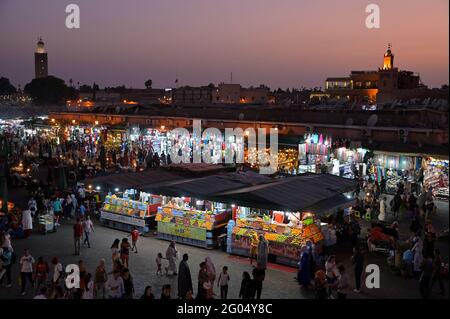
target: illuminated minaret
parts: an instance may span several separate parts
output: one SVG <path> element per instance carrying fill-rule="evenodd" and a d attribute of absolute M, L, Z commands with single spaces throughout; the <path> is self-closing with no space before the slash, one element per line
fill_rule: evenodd
<path fill-rule="evenodd" d="M 392 70 L 394 67 L 394 56 L 391 51 L 391 44 L 389 44 L 388 47 L 388 49 L 384 55 L 383 71 L 384 70 Z"/>
<path fill-rule="evenodd" d="M 35 78 L 39 79 L 40 78 L 44 78 L 48 76 L 48 58 L 47 54 L 45 50 L 44 43 L 41 37 L 37 43 L 37 47 L 35 53 Z"/>

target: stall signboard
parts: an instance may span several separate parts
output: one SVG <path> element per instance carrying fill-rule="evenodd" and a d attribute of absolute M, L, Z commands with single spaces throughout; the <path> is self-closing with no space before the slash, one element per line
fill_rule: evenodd
<path fill-rule="evenodd" d="M 292 259 L 297 260 L 300 255 L 300 246 L 292 245 L 284 243 L 279 242 L 269 241 L 269 254 L 273 255 Z M 237 234 L 233 234 L 232 249 L 242 249 L 250 251 L 251 246 L 251 242 L 250 237 L 245 236 L 241 236 Z"/>
<path fill-rule="evenodd" d="M 140 227 L 145 227 L 146 225 L 145 219 L 141 218 L 138 218 L 121 214 L 117 214 L 104 211 L 101 211 L 101 218 L 114 221 L 132 225 Z"/>
<path fill-rule="evenodd" d="M 193 239 L 195 240 L 206 241 L 206 229 L 202 228 L 190 227 L 183 224 L 172 223 L 158 222 L 157 229 L 159 233 L 163 233 L 171 235 L 176 236 Z"/>
<path fill-rule="evenodd" d="M 200 211 L 181 210 L 173 209 L 169 207 L 158 207 L 158 212 L 156 216 L 156 221 L 170 222 L 174 222 L 178 224 L 182 224 L 186 226 L 189 226 L 197 228 L 204 228 L 208 230 L 212 230 L 214 228 L 215 218 L 213 214 Z"/>

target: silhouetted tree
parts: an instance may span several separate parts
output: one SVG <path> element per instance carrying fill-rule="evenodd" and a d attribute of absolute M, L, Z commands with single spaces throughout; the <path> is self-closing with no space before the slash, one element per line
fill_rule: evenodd
<path fill-rule="evenodd" d="M 17 92 L 16 88 L 11 84 L 8 78 L 0 77 L 0 95 L 9 95 Z"/>
<path fill-rule="evenodd" d="M 148 89 L 152 88 L 152 80 L 150 79 L 145 82 L 145 87 Z"/>
<path fill-rule="evenodd" d="M 68 99 L 72 99 L 77 97 L 77 93 L 75 89 L 67 86 L 63 80 L 53 76 L 49 76 L 44 78 L 34 79 L 24 87 L 24 92 L 30 95 L 34 103 L 43 104 L 55 104 L 59 103 Z"/>

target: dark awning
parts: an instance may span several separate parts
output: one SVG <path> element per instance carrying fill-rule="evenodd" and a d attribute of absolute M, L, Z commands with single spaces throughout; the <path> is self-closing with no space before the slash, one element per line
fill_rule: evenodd
<path fill-rule="evenodd" d="M 217 201 L 230 202 L 244 206 L 258 208 L 275 209 L 289 211 L 300 211 L 317 209 L 322 211 L 345 203 L 345 197 L 341 194 L 353 191 L 356 187 L 357 181 L 341 178 L 333 175 L 323 174 L 306 174 L 293 177 L 284 178 L 272 183 L 265 184 L 222 193 L 215 196 Z"/>

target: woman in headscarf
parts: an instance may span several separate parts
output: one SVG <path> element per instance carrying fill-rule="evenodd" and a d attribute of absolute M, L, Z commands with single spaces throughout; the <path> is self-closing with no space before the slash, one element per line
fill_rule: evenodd
<path fill-rule="evenodd" d="M 208 290 L 208 294 L 212 296 L 213 294 L 213 290 L 214 284 L 216 277 L 216 272 L 215 267 L 210 257 L 209 256 L 205 258 L 206 268 L 207 271 L 210 284 L 210 288 Z"/>
<path fill-rule="evenodd" d="M 307 246 L 302 246 L 301 249 L 300 255 L 299 268 L 297 280 L 298 280 L 300 286 L 307 288 L 310 286 L 311 282 L 311 271 L 310 258 L 310 254 L 308 249 Z"/>
<path fill-rule="evenodd" d="M 184 254 L 182 260 L 179 265 L 178 278 L 178 297 L 181 299 L 186 299 L 187 292 L 193 290 L 191 275 L 188 263 L 187 264 L 188 258 L 188 254 Z"/>
<path fill-rule="evenodd" d="M 177 275 L 176 266 L 177 252 L 174 241 L 172 241 L 166 251 L 166 257 L 169 262 L 168 270 L 167 273 L 172 273 L 173 275 Z"/>
<path fill-rule="evenodd" d="M 411 250 L 414 252 L 413 265 L 413 270 L 416 275 L 418 275 L 421 273 L 423 260 L 423 242 L 419 235 L 415 235 L 412 240 L 413 246 Z"/>
<path fill-rule="evenodd" d="M 259 241 L 257 251 L 257 265 L 259 265 L 262 269 L 266 269 L 267 268 L 268 256 L 269 247 L 268 246 L 268 242 L 263 235 L 259 235 Z"/>

